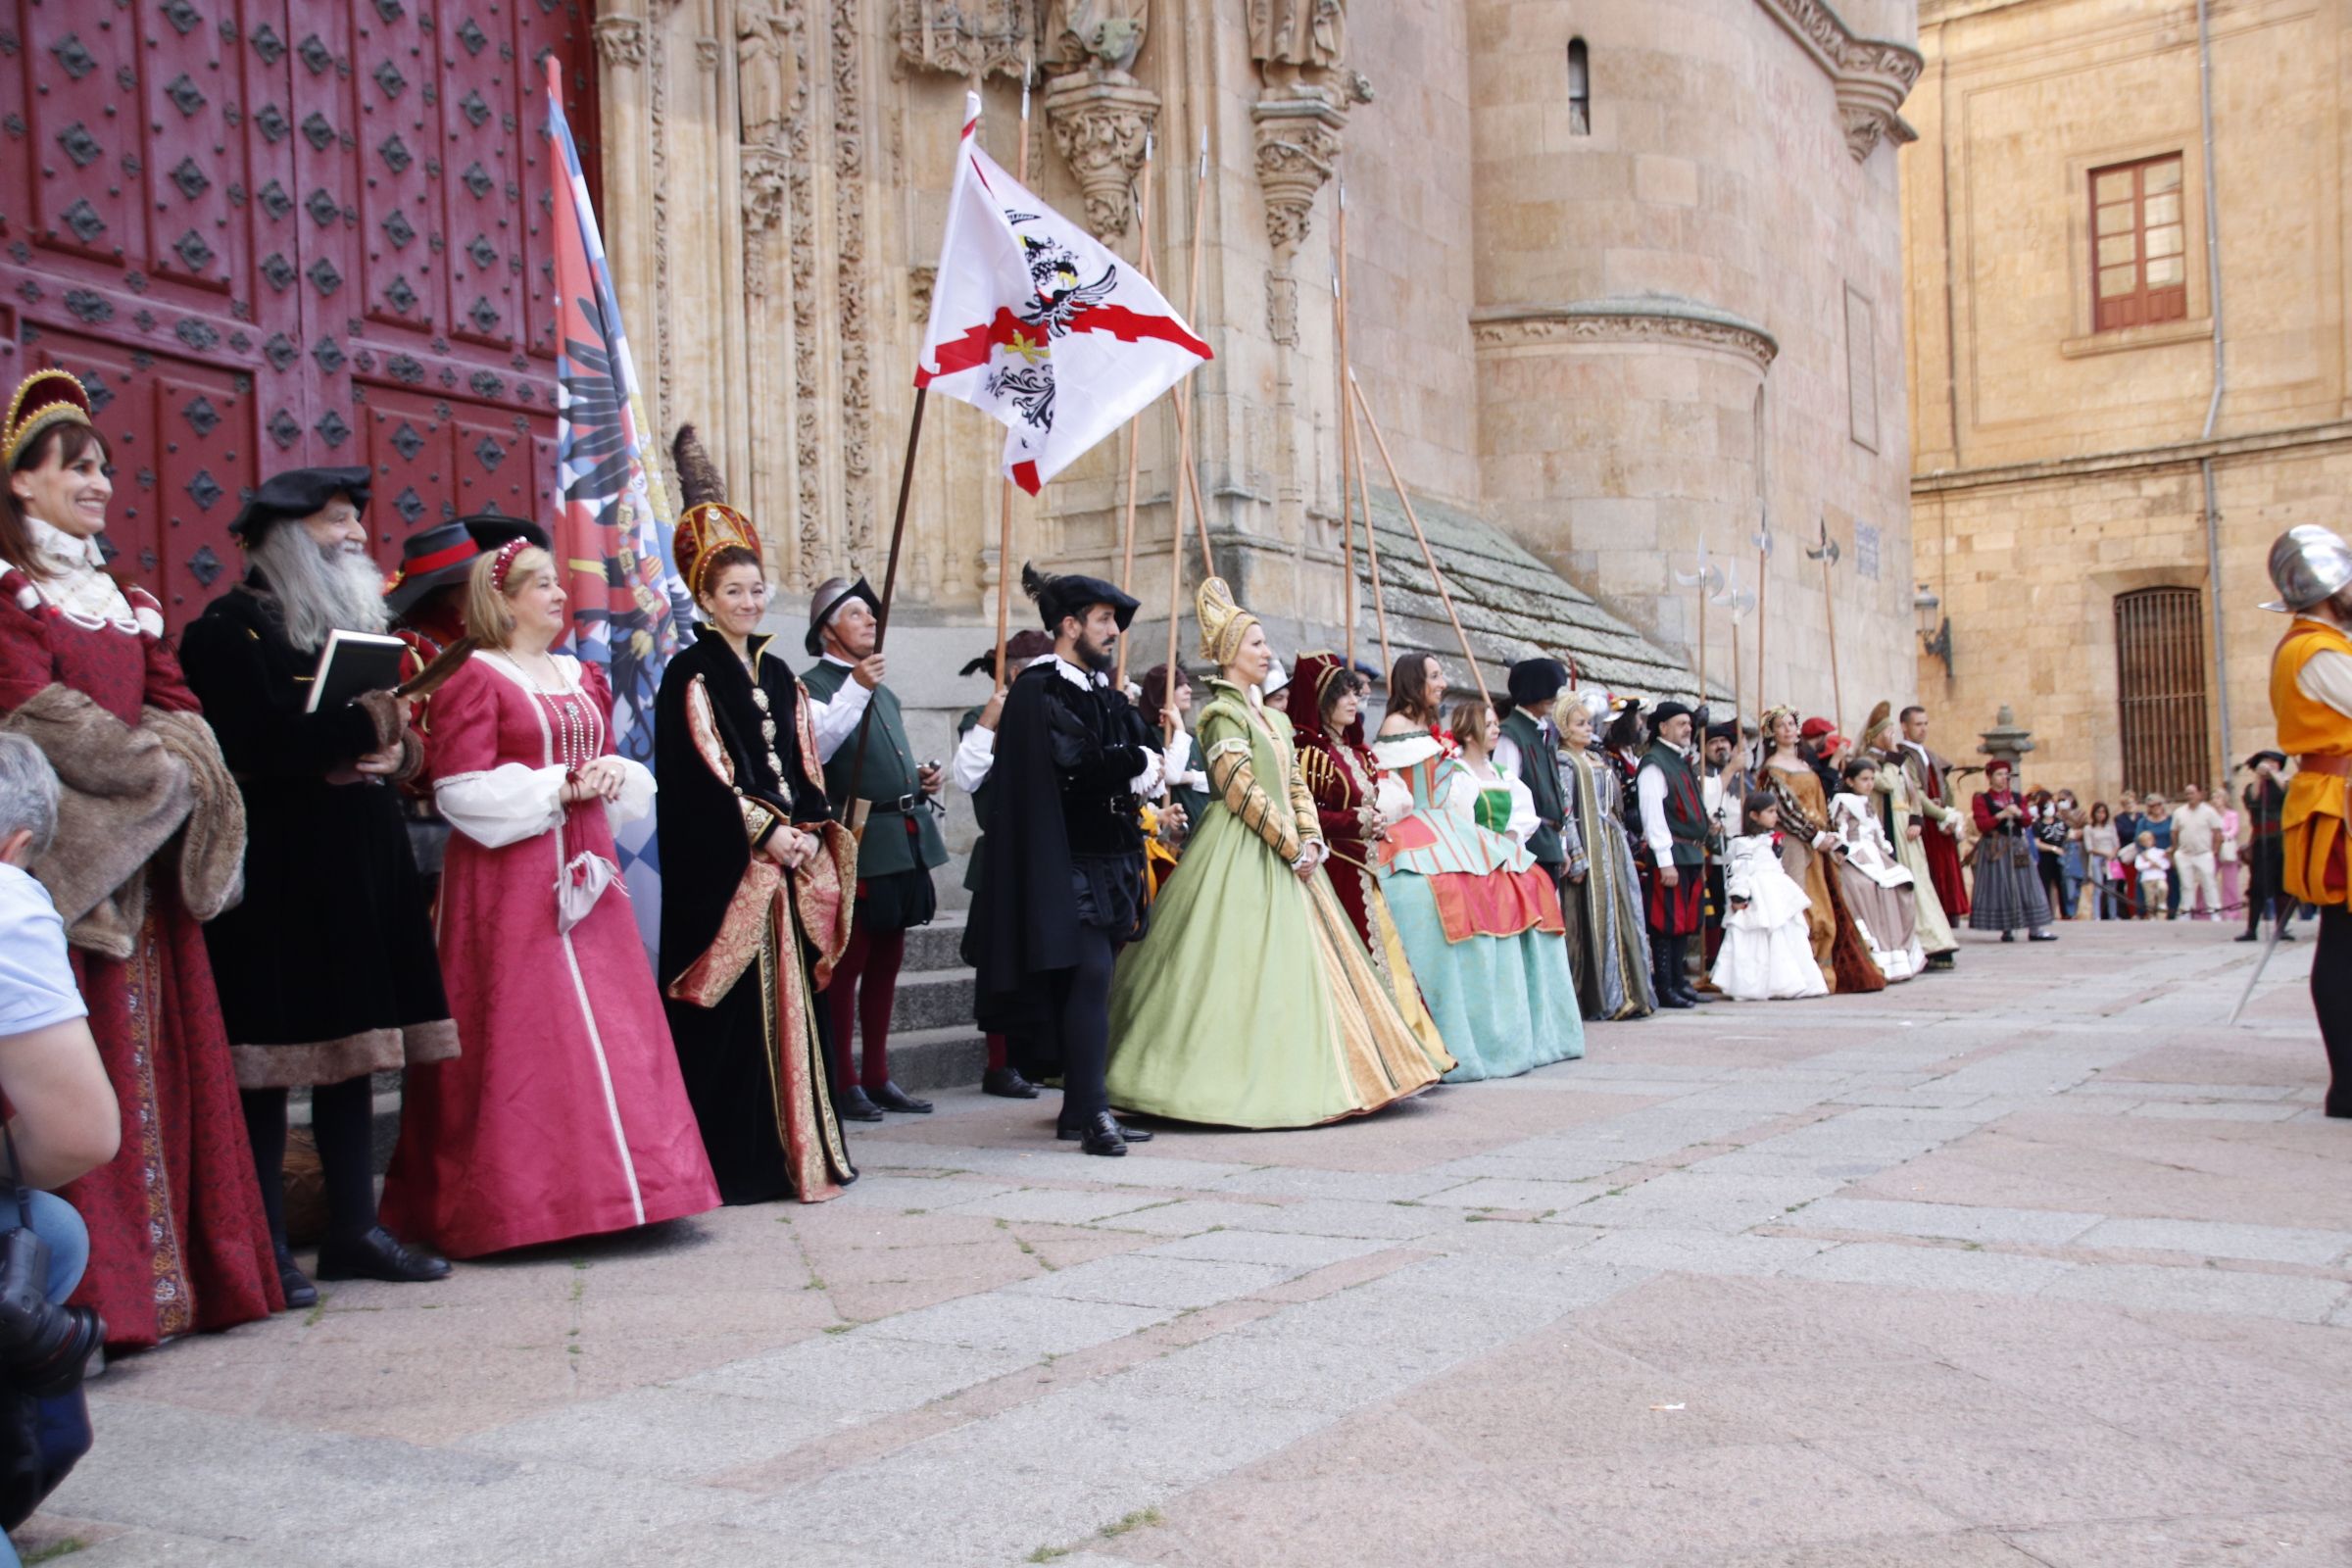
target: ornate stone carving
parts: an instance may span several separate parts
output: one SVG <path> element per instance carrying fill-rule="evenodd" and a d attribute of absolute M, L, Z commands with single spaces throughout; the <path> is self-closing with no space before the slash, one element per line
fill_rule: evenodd
<path fill-rule="evenodd" d="M 861 0 L 833 0 L 830 11 L 835 192 L 834 260 L 838 341 L 840 345 L 843 546 L 853 563 L 871 554 L 874 545 L 871 484 L 872 432 L 870 286 L 865 201 L 867 182 L 863 67 L 860 59 L 865 7 Z"/>
<path fill-rule="evenodd" d="M 706 74 L 715 74 L 722 58 L 721 43 L 718 38 L 710 36 L 699 36 L 694 40 L 698 67 Z"/>
<path fill-rule="evenodd" d="M 1248 0 L 1248 20 L 1252 57 L 1264 70 L 1268 85 L 1277 86 L 1304 80 L 1320 82 L 1326 74 L 1339 71 L 1346 52 L 1346 18 L 1344 0 Z"/>
<path fill-rule="evenodd" d="M 788 156 L 780 147 L 762 144 L 743 146 L 740 156 L 741 185 L 745 232 L 745 288 L 755 298 L 765 298 L 770 290 L 769 262 L 773 231 L 779 226 L 788 207 L 790 172 Z"/>
<path fill-rule="evenodd" d="M 1760 372 L 1778 356 L 1778 341 L 1761 326 L 1696 302 L 1664 295 L 1622 299 L 1606 299 L 1560 306 L 1529 304 L 1482 308 L 1471 317 L 1473 343 L 1481 350 L 1571 343 L 1657 343 L 1709 349 L 1733 354 L 1750 361 Z"/>
<path fill-rule="evenodd" d="M 1902 143 L 1917 140 L 1916 134 L 1897 113 L 1922 72 L 1924 61 L 1917 51 L 1896 42 L 1858 37 L 1823 0 L 1756 0 L 1796 38 L 1836 83 L 1840 122 L 1850 153 L 1858 161 L 1866 160 L 1884 138 Z"/>
<path fill-rule="evenodd" d="M 1052 0 L 1048 7 L 1040 64 L 1050 72 L 1088 69 L 1115 74 L 1125 79 L 1146 38 L 1149 17 L 1149 0 Z"/>
<path fill-rule="evenodd" d="M 936 281 L 937 268 L 931 265 L 919 265 L 908 268 L 908 291 L 911 319 L 918 324 L 928 322 Z"/>
<path fill-rule="evenodd" d="M 1031 0 L 898 0 L 897 26 L 900 60 L 916 67 L 968 78 L 996 73 L 1017 80 L 1024 75 L 1035 53 L 1035 17 Z"/>
<path fill-rule="evenodd" d="M 1134 181 L 1142 165 L 1147 139 L 1156 123 L 1160 103 L 1158 96 L 1120 73 L 1089 70 L 1056 76 L 1044 92 L 1044 111 L 1059 154 L 1078 179 L 1084 200 L 1087 225 L 1097 237 L 1108 241 L 1125 232 L 1132 222 Z"/>
<path fill-rule="evenodd" d="M 600 59 L 608 68 L 622 67 L 641 69 L 647 64 L 649 44 L 647 24 L 641 18 L 623 16 L 612 16 L 598 19 L 592 25 L 592 32 Z"/>
<path fill-rule="evenodd" d="M 1267 203 L 1267 233 L 1280 267 L 1285 267 L 1306 233 L 1313 201 L 1331 174 L 1342 145 L 1345 113 L 1321 92 L 1306 91 L 1298 95 L 1262 98 L 1251 110 L 1255 130 L 1255 168 Z"/>
<path fill-rule="evenodd" d="M 798 26 L 795 15 L 748 5 L 736 13 L 736 39 L 740 119 L 745 145 L 778 141 L 799 87 L 799 73 L 793 50 Z"/>
<path fill-rule="evenodd" d="M 1277 344 L 1294 347 L 1299 343 L 1298 315 L 1298 285 L 1296 277 L 1286 270 L 1269 270 L 1266 279 L 1269 334 Z"/>

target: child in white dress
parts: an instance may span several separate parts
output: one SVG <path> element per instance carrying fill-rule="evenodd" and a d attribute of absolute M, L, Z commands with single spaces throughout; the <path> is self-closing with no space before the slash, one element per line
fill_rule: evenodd
<path fill-rule="evenodd" d="M 1745 834 L 1730 840 L 1725 864 L 1726 912 L 1723 919 L 1723 939 L 1710 977 L 1717 990 L 1737 1001 L 1785 999 L 1828 995 L 1828 985 L 1812 953 L 1806 911 L 1811 905 L 1807 893 L 1784 870 L 1777 848 L 1778 804 L 1771 792 L 1750 793 L 1744 807 Z"/>

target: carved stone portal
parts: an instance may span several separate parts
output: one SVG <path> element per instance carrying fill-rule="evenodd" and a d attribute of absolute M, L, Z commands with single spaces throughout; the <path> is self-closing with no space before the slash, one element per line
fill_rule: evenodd
<path fill-rule="evenodd" d="M 1021 80 L 1035 56 L 1034 12 L 1031 0 L 899 0 L 897 29 L 901 59 L 916 67 L 968 78 L 995 73 Z"/>
<path fill-rule="evenodd" d="M 1309 216 L 1318 193 L 1331 176 L 1342 146 L 1341 132 L 1347 121 L 1344 111 L 1325 93 L 1310 90 L 1292 96 L 1262 98 L 1250 111 L 1255 126 L 1255 167 L 1267 204 L 1267 233 L 1280 267 L 1286 267 L 1307 232 Z"/>
<path fill-rule="evenodd" d="M 1088 70 L 1056 77 L 1044 92 L 1044 111 L 1060 155 L 1077 178 L 1083 194 L 1087 226 L 1098 238 L 1108 241 L 1128 230 L 1133 219 L 1134 182 L 1144 158 L 1146 143 L 1157 121 L 1159 96 L 1117 72 Z"/>

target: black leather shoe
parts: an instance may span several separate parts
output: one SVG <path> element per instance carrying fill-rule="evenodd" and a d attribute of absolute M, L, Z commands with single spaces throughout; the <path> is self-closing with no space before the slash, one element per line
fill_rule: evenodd
<path fill-rule="evenodd" d="M 1122 1136 L 1128 1143 L 1147 1143 L 1152 1140 L 1153 1135 L 1150 1130 L 1120 1121 L 1118 1125 Z"/>
<path fill-rule="evenodd" d="M 1080 1136 L 1082 1152 L 1090 1155 L 1122 1156 L 1127 1152 L 1127 1138 L 1119 1123 L 1105 1110 L 1097 1114 L 1085 1127 Z"/>
<path fill-rule="evenodd" d="M 2234 940 L 2241 943 L 2251 943 L 2260 940 L 2255 932 L 2249 931 L 2237 936 Z"/>
<path fill-rule="evenodd" d="M 2055 932 L 2035 931 L 2029 934 L 2029 941 L 2037 943 L 2058 941 L 2059 937 Z"/>
<path fill-rule="evenodd" d="M 287 1309 L 302 1310 L 317 1305 L 319 1298 L 316 1286 L 300 1269 L 288 1249 L 281 1243 L 275 1248 L 275 1259 Z"/>
<path fill-rule="evenodd" d="M 1693 1005 L 1710 1004 L 1717 1001 L 1717 997 L 1698 991 L 1694 986 L 1685 985 L 1680 994 L 1687 1004 Z"/>
<path fill-rule="evenodd" d="M 330 1240 L 320 1247 L 318 1276 L 325 1280 L 363 1278 L 401 1283 L 437 1281 L 448 1277 L 452 1268 L 446 1260 L 426 1249 L 403 1243 L 379 1224 L 353 1241 L 340 1243 Z"/>
<path fill-rule="evenodd" d="M 1148 1143 L 1155 1136 L 1150 1131 L 1118 1120 L 1115 1116 L 1110 1116 L 1111 1123 L 1127 1143 Z M 1093 1123 L 1083 1121 L 1077 1124 L 1062 1123 L 1057 1125 L 1056 1138 L 1061 1141 L 1070 1142 L 1078 1141 L 1090 1135 Z"/>
<path fill-rule="evenodd" d="M 836 1093 L 833 1098 L 835 1111 L 838 1119 L 865 1122 L 877 1122 L 883 1119 L 882 1108 L 870 1099 L 862 1088 L 854 1087 L 844 1092 Z"/>
<path fill-rule="evenodd" d="M 2014 942 L 2014 932 L 2010 930 L 2004 929 L 2001 933 L 2001 941 L 2004 943 L 2010 943 Z"/>
<path fill-rule="evenodd" d="M 982 1088 L 985 1094 L 1004 1098 L 1028 1100 L 1038 1098 L 1041 1092 L 1038 1086 L 1025 1079 L 1017 1068 L 1008 1066 L 1001 1068 L 989 1068 L 984 1073 Z"/>
<path fill-rule="evenodd" d="M 1656 995 L 1659 1008 L 1687 1009 L 1692 1006 L 1692 1003 L 1670 991 L 1661 991 Z"/>
<path fill-rule="evenodd" d="M 893 1082 L 886 1082 L 882 1087 L 866 1092 L 870 1102 L 886 1110 L 913 1114 L 928 1114 L 934 1110 L 933 1102 L 915 1099 L 907 1095 Z"/>

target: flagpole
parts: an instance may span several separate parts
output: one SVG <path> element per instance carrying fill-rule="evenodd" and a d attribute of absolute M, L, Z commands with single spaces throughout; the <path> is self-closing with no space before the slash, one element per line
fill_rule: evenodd
<path fill-rule="evenodd" d="M 1137 518 L 1137 489 L 1142 413 L 1138 412 L 1129 423 L 1122 532 L 1122 558 L 1119 586 L 1123 593 L 1132 593 Z M 1154 137 L 1147 133 L 1139 181 L 1135 184 L 1139 266 L 1147 281 L 1154 281 L 1150 239 L 1150 195 Z M 1127 639 L 1120 638 L 1113 684 L 1124 689 L 1127 666 Z"/>
<path fill-rule="evenodd" d="M 1002 482 L 999 550 L 999 595 L 995 656 L 994 693 L 1002 695 L 1007 683 L 1005 657 L 1009 620 L 1009 600 L 1015 578 L 1012 568 L 1013 483 L 1008 475 Z M 1031 84 L 1034 73 L 1034 48 L 1024 63 L 1016 177 L 1024 186 L 1029 178 L 1028 160 L 1030 137 Z"/>
<path fill-rule="evenodd" d="M 1340 458 L 1342 470 L 1344 577 L 1343 597 L 1345 663 L 1351 672 L 1355 662 L 1356 599 L 1353 529 L 1354 502 L 1353 477 L 1349 465 L 1349 444 L 1354 422 L 1349 417 L 1342 424 Z M 1338 360 L 1344 389 L 1349 370 L 1348 299 L 1345 284 L 1347 266 L 1347 201 L 1344 172 L 1337 177 L 1335 237 L 1336 265 L 1333 275 Z"/>
<path fill-rule="evenodd" d="M 1189 501 L 1196 524 L 1205 577 L 1215 575 L 1205 520 L 1193 466 L 1189 417 L 1190 376 L 1177 386 L 1176 411 L 1179 452 L 1177 495 L 1172 500 L 1172 516 L 1169 611 L 1165 693 L 1168 705 L 1164 733 L 1171 746 L 1176 732 L 1174 706 L 1182 599 L 1183 555 L 1182 542 L 1185 504 Z M 1207 165 L 1207 128 L 1202 124 L 1192 214 L 1191 275 L 1188 286 L 1187 322 L 1197 320 Z"/>
<path fill-rule="evenodd" d="M 1460 621 L 1445 578 L 1439 567 L 1376 417 L 1360 385 L 1351 379 L 1354 398 L 1372 434 L 1434 581 L 1441 601 L 1464 653 L 1473 679 L 1483 700 L 1491 705 L 1492 697 Z"/>

